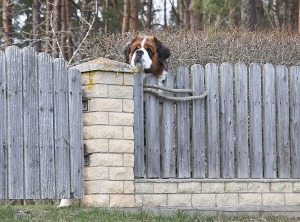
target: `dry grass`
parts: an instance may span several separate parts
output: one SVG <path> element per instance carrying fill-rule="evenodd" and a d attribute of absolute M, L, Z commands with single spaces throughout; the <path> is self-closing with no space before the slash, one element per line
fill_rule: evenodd
<path fill-rule="evenodd" d="M 210 30 L 195 32 L 179 30 L 159 31 L 152 31 L 140 32 L 144 35 L 153 35 L 166 44 L 171 50 L 172 54 L 169 60 L 169 65 L 174 66 L 184 65 L 189 66 L 196 63 L 204 65 L 211 62 L 219 64 L 223 62 L 229 62 L 234 63 L 243 62 L 247 64 L 252 63 L 257 63 L 261 64 L 270 63 L 274 65 L 284 65 L 291 66 L 300 64 L 300 37 L 298 34 L 269 31 L 265 31 L 251 32 L 239 29 L 233 30 L 224 30 L 210 29 Z M 105 57 L 119 61 L 123 61 L 123 50 L 125 46 L 135 35 L 130 34 L 123 36 L 120 34 L 110 34 L 106 35 L 100 35 L 91 37 L 84 46 L 83 51 L 88 59 L 100 57 Z"/>

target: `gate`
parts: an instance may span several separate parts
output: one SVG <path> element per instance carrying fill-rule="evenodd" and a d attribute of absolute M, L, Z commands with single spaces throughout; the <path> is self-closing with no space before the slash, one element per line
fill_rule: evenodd
<path fill-rule="evenodd" d="M 190 70 L 186 67 L 180 67 L 175 76 L 170 69 L 164 86 L 170 88 L 191 89 L 191 92 L 180 93 L 166 92 L 168 96 L 179 97 L 174 100 L 164 96 L 157 96 L 151 93 L 143 91 L 143 80 L 140 75 L 136 75 L 134 96 L 135 102 L 135 123 L 134 127 L 135 139 L 135 163 L 134 172 L 136 178 L 222 178 L 267 179 L 286 178 L 293 179 L 300 178 L 300 96 L 300 68 L 296 66 L 289 68 L 282 66 L 252 64 L 248 66 L 242 63 L 236 64 L 224 63 L 219 66 L 215 64 L 208 64 L 204 67 L 200 65 L 193 65 Z M 203 95 L 207 91 L 206 98 L 190 100 L 186 97 Z M 152 84 L 157 85 L 157 78 L 153 77 L 145 83 Z"/>
<path fill-rule="evenodd" d="M 0 160 L 0 199 L 50 199 L 73 198 L 82 198 L 84 193 L 83 182 L 83 155 L 82 132 L 82 115 L 81 74 L 78 70 L 69 70 L 64 60 L 60 59 L 52 59 L 47 53 L 37 53 L 33 48 L 27 47 L 22 50 L 15 46 L 7 47 L 6 52 L 0 51 Z"/>

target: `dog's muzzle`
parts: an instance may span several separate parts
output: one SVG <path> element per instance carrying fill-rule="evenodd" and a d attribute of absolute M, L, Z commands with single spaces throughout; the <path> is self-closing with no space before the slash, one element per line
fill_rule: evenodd
<path fill-rule="evenodd" d="M 135 55 L 134 64 L 139 67 L 140 66 L 142 66 L 142 57 L 144 53 L 142 50 L 136 50 Z"/>

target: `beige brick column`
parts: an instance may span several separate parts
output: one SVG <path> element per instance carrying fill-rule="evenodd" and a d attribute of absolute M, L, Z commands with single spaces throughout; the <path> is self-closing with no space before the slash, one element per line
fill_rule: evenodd
<path fill-rule="evenodd" d="M 134 207 L 134 181 L 133 166 L 134 162 L 133 121 L 133 96 L 134 70 L 128 65 L 105 59 L 99 59 L 74 67 L 82 71 L 83 97 L 87 100 L 88 106 L 88 110 L 83 112 L 83 120 L 84 144 L 88 165 L 85 166 L 85 197 L 83 200 L 83 204 L 91 206 L 110 207 Z"/>

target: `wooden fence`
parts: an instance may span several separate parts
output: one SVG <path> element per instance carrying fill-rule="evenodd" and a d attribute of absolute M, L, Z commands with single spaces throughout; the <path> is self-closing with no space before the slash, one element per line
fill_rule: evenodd
<path fill-rule="evenodd" d="M 134 128 L 135 142 L 135 161 L 134 172 L 136 178 L 300 178 L 300 67 L 295 66 L 290 68 L 283 66 L 274 67 L 270 64 L 261 65 L 252 64 L 248 67 L 242 63 L 234 65 L 225 62 L 219 66 L 215 64 L 208 64 L 204 67 L 200 65 L 193 65 L 190 70 L 184 66 L 178 69 L 176 75 L 170 69 L 164 87 L 184 89 L 191 88 L 193 92 L 192 95 L 200 95 L 207 91 L 207 96 L 203 99 L 187 101 L 175 101 L 161 98 L 151 93 L 143 93 L 143 78 L 139 75 L 135 76 L 134 98 L 135 106 L 134 114 L 135 122 Z M 147 78 L 146 83 L 157 83 L 157 77 Z M 191 96 L 187 93 L 180 93 L 177 97 Z M 175 94 L 167 92 L 169 96 Z M 173 81 L 175 76 L 177 81 Z"/>
<path fill-rule="evenodd" d="M 52 60 L 48 54 L 44 53 L 37 54 L 33 48 L 27 47 L 22 50 L 15 46 L 7 47 L 6 52 L 0 51 L 0 160 L 0 199 L 41 199 L 82 198 L 84 193 L 83 184 L 83 157 L 82 134 L 82 117 L 81 74 L 78 70 L 68 70 L 64 60 L 60 59 Z"/>

